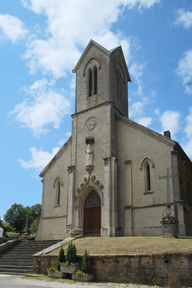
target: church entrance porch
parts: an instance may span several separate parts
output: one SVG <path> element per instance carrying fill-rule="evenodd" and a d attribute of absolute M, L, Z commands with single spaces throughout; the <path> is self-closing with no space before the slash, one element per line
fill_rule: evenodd
<path fill-rule="evenodd" d="M 88 195 L 85 200 L 84 205 L 84 216 L 83 235 L 85 237 L 93 237 L 100 236 L 101 234 L 101 201 L 99 196 L 98 193 L 93 190 L 88 194 Z"/>

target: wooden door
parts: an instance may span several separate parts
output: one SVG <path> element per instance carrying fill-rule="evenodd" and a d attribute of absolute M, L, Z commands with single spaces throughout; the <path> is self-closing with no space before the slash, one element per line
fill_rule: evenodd
<path fill-rule="evenodd" d="M 83 235 L 88 237 L 89 236 L 95 237 L 96 236 L 100 236 L 101 226 L 101 203 L 99 195 L 93 189 L 88 195 L 85 201 L 84 206 L 84 218 Z"/>

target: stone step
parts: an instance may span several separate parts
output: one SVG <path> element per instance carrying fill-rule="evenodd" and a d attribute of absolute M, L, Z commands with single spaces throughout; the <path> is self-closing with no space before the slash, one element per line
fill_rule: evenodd
<path fill-rule="evenodd" d="M 28 249 L 40 249 L 45 247 L 49 247 L 53 245 L 40 245 L 26 246 L 27 245 L 24 246 L 20 244 L 21 245 L 16 246 L 12 246 L 14 247 L 10 250 L 15 249 L 15 250 Z"/>
<path fill-rule="evenodd" d="M 30 262 L 32 260 L 31 256 L 29 259 L 29 257 L 27 258 L 8 258 L 10 259 L 4 258 L 0 258 L 0 263 L 11 262 L 22 262 L 22 261 L 26 262 Z"/>
<path fill-rule="evenodd" d="M 1 254 L 0 255 L 0 273 L 5 273 L 18 275 L 22 274 L 31 273 L 33 272 L 33 255 L 61 241 L 22 241 L 17 243 L 13 246 L 13 247 Z"/>
<path fill-rule="evenodd" d="M 24 275 L 29 273 L 29 271 L 22 273 L 23 272 L 19 272 L 21 273 L 13 272 L 8 271 L 10 272 L 3 271 L 0 271 L 0 274 L 3 274 L 8 275 L 6 274 L 11 275 Z M 31 271 L 30 270 L 30 272 L 31 272 Z"/>
<path fill-rule="evenodd" d="M 14 267 L 22 266 L 29 267 L 27 266 L 32 266 L 33 263 L 30 261 L 29 262 L 23 261 L 12 262 L 10 261 L 11 262 L 6 261 L 4 262 L 0 262 L 0 267 L 5 266 L 16 266 Z"/>
<path fill-rule="evenodd" d="M 29 254 L 36 253 L 36 251 L 40 251 L 46 249 L 44 248 L 42 249 L 34 249 L 32 250 L 28 249 L 30 250 L 26 250 L 22 251 L 24 250 L 19 251 L 15 250 L 17 251 L 13 250 L 12 250 L 8 252 L 4 253 L 5 255 L 16 254 L 27 254 L 31 253 Z"/>
<path fill-rule="evenodd" d="M 33 257 L 32 254 L 27 255 L 23 256 L 25 255 L 21 255 L 21 257 L 18 257 L 18 255 L 10 255 L 12 254 L 8 255 L 10 256 L 4 255 L 0 257 L 0 261 L 2 261 L 6 259 L 8 260 L 13 259 L 11 260 L 16 260 L 20 258 L 21 260 L 24 259 L 31 259 Z"/>
<path fill-rule="evenodd" d="M 22 265 L 0 265 L 0 269 L 4 268 L 7 269 L 15 269 L 13 270 L 18 269 L 26 269 L 33 270 L 33 265 L 28 266 Z"/>
<path fill-rule="evenodd" d="M 5 273 L 12 274 L 24 274 L 26 273 L 33 272 L 33 268 L 32 270 L 30 269 L 24 268 L 26 269 L 16 269 L 12 270 L 14 269 L 4 268 L 0 268 L 0 273 L 7 274 Z"/>

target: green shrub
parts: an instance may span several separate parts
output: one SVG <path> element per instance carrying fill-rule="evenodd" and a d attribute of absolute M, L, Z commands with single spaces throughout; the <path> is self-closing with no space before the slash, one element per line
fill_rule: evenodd
<path fill-rule="evenodd" d="M 65 261 L 64 266 L 66 267 L 70 265 L 69 261 Z"/>
<path fill-rule="evenodd" d="M 57 270 L 53 267 L 50 267 L 48 270 L 48 272 L 52 273 L 56 271 Z"/>
<path fill-rule="evenodd" d="M 76 249 L 75 244 L 74 245 L 71 241 L 68 245 L 67 251 L 66 253 L 66 257 L 65 257 L 67 261 L 71 264 L 72 263 L 76 263 L 77 261 L 76 253 Z"/>
<path fill-rule="evenodd" d="M 83 273 L 79 268 L 77 272 L 76 270 L 76 275 L 79 276 L 81 276 Z"/>
<path fill-rule="evenodd" d="M 61 263 L 65 262 L 65 258 L 63 246 L 62 248 L 61 246 L 57 260 L 56 268 L 59 272 L 60 270 L 60 263 Z"/>
<path fill-rule="evenodd" d="M 88 274 L 92 274 L 92 269 L 91 260 L 89 254 L 88 255 L 87 250 L 85 250 L 85 252 L 82 258 L 82 266 L 81 270 L 85 273 Z"/>
<path fill-rule="evenodd" d="M 8 238 L 6 237 L 8 237 L 6 233 L 9 232 L 14 231 L 15 233 L 15 229 L 8 223 L 6 223 L 1 220 L 0 221 L 0 226 L 4 229 L 3 236 L 4 237 Z"/>

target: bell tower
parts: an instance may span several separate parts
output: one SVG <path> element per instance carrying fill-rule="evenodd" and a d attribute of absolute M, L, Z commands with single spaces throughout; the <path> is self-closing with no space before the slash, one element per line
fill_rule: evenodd
<path fill-rule="evenodd" d="M 93 234 L 98 230 L 99 235 L 104 236 L 118 236 L 118 218 L 117 167 L 118 163 L 117 154 L 117 122 L 116 113 L 128 118 L 128 95 L 127 82 L 131 81 L 124 57 L 122 48 L 118 47 L 109 51 L 97 43 L 91 40 L 80 58 L 73 71 L 76 75 L 76 97 L 75 112 L 72 116 L 72 136 L 71 157 L 69 173 L 67 226 L 83 228 L 84 234 L 88 233 L 89 227 L 86 221 L 89 209 L 85 205 L 85 199 L 88 199 L 89 192 L 96 191 L 90 195 L 99 195 L 102 204 L 94 210 L 97 216 L 91 216 L 96 217 L 97 221 Z M 87 139 L 93 139 L 90 143 Z"/>
<path fill-rule="evenodd" d="M 85 50 L 74 69 L 73 68 L 73 73 L 76 73 L 76 113 L 84 110 L 89 109 L 102 104 L 110 101 L 114 106 L 119 114 L 123 115 L 124 117 L 128 117 L 128 93 L 127 82 L 131 81 L 129 73 L 126 64 L 121 46 L 118 47 L 109 51 L 97 43 L 95 41 L 91 40 Z"/>

